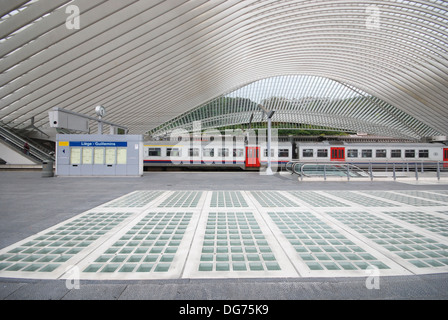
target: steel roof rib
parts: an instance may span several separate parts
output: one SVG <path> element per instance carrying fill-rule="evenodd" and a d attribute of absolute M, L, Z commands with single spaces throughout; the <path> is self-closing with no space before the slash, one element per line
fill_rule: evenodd
<path fill-rule="evenodd" d="M 29 4 L 35 1 L 25 0 L 9 1 L 11 0 L 0 0 L 0 22 L 6 21 L 8 19 L 20 11 L 27 8 Z"/>
<path fill-rule="evenodd" d="M 448 135 L 448 26 L 448 3 L 434 0 L 418 1 L 396 0 L 383 1 L 323 0 L 295 0 L 287 1 L 265 0 L 194 0 L 140 0 L 42 0 L 20 1 L 0 0 L 0 121 L 16 128 L 25 127 L 32 116 L 37 126 L 48 127 L 48 110 L 58 107 L 94 116 L 94 106 L 101 104 L 108 108 L 107 119 L 129 127 L 131 133 L 162 132 L 167 128 L 176 129 L 175 121 L 182 121 L 181 127 L 190 127 L 193 120 L 202 120 L 206 126 L 246 123 L 254 107 L 248 99 L 243 105 L 235 100 L 228 106 L 218 103 L 219 99 L 238 94 L 246 85 L 252 96 L 264 99 L 271 97 L 258 95 L 259 88 L 252 85 L 265 79 L 282 99 L 271 106 L 278 109 L 276 117 L 285 122 L 303 122 L 324 127 L 335 126 L 344 130 L 370 130 L 370 132 L 420 138 L 426 135 Z M 312 107 L 302 101 L 299 109 L 292 108 L 288 99 L 295 99 L 304 91 L 297 87 L 305 84 L 313 86 L 306 92 L 322 98 L 326 93 L 331 100 L 320 99 Z M 80 29 L 74 30 L 66 26 L 68 4 L 80 8 Z M 202 107 L 213 100 L 221 113 L 214 118 L 207 115 Z M 358 93 L 358 97 L 350 102 L 348 93 L 339 84 Z M 263 121 L 258 112 L 254 120 Z"/>
<path fill-rule="evenodd" d="M 305 122 L 325 127 L 329 126 L 346 130 L 354 129 L 365 132 L 374 132 L 387 135 L 392 133 L 398 136 L 417 138 L 421 136 L 434 134 L 433 130 L 419 123 L 396 108 L 345 84 L 320 77 L 286 76 L 272 79 L 264 79 L 222 96 L 206 104 L 195 109 L 191 112 L 176 118 L 153 131 L 151 135 L 164 135 L 177 128 L 191 128 L 193 120 L 202 120 L 205 129 L 223 126 L 231 124 L 242 124 L 246 122 L 248 115 L 243 108 L 234 106 L 236 98 L 241 96 L 254 101 L 252 111 L 259 114 L 259 109 L 254 102 L 259 102 L 270 109 L 277 110 L 274 120 L 278 122 Z M 228 115 L 222 105 L 219 114 L 209 115 L 211 108 L 227 97 L 233 97 L 232 105 L 233 115 Z M 286 97 L 282 97 L 283 88 L 292 87 L 299 88 L 301 84 L 305 88 L 296 89 L 294 95 Z M 261 117 L 254 117 L 255 121 L 262 121 Z M 414 128 L 417 124 L 419 128 Z"/>

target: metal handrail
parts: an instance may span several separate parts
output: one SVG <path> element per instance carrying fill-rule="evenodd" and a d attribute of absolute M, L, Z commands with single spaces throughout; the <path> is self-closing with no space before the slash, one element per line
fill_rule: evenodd
<path fill-rule="evenodd" d="M 42 162 L 48 160 L 54 160 L 54 157 L 42 151 L 37 147 L 31 143 L 23 139 L 4 127 L 0 126 L 0 135 L 1 139 L 18 150 L 23 150 L 24 143 L 28 143 L 30 147 L 29 156 L 39 162 Z"/>
<path fill-rule="evenodd" d="M 398 162 L 385 162 L 381 163 L 367 162 L 363 164 L 347 162 L 303 162 L 296 160 L 288 162 L 285 166 L 286 170 L 292 174 L 297 174 L 303 180 L 304 177 L 321 176 L 326 180 L 327 176 L 331 176 L 333 172 L 338 172 L 338 176 L 350 178 L 367 177 L 371 179 L 382 177 L 390 177 L 395 180 L 400 176 L 414 176 L 417 181 L 422 174 L 431 175 L 433 171 L 435 176 L 439 181 L 443 172 L 448 172 L 448 162 L 438 161 L 420 161 Z M 307 173 L 307 167 L 316 169 L 316 173 Z"/>

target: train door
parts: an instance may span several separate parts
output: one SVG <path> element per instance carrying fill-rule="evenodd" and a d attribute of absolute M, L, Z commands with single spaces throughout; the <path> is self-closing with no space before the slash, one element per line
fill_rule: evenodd
<path fill-rule="evenodd" d="M 345 161 L 345 148 L 343 147 L 332 147 L 330 157 L 331 161 Z"/>
<path fill-rule="evenodd" d="M 443 167 L 446 168 L 448 167 L 448 148 L 444 148 L 443 151 L 443 159 L 444 163 Z"/>
<path fill-rule="evenodd" d="M 246 147 L 246 167 L 260 167 L 260 147 Z"/>

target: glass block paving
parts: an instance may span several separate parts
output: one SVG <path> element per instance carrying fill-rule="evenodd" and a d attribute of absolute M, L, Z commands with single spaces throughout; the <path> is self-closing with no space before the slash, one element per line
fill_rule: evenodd
<path fill-rule="evenodd" d="M 444 195 L 448 195 L 448 191 L 435 190 L 431 190 L 431 193 L 435 193 Z"/>
<path fill-rule="evenodd" d="M 197 207 L 200 199 L 203 193 L 199 191 L 181 191 L 179 192 L 174 192 L 173 195 L 164 200 L 158 207 L 161 208 L 163 207 L 168 208 L 188 208 Z"/>
<path fill-rule="evenodd" d="M 299 258 L 307 265 L 310 270 L 366 270 L 367 267 L 374 266 L 380 269 L 390 269 L 390 267 L 352 241 L 330 226 L 309 212 L 269 212 L 268 214 L 280 230 L 296 251 Z"/>
<path fill-rule="evenodd" d="M 171 267 L 188 226 L 191 220 L 193 213 L 189 212 L 149 212 L 136 224 L 117 240 L 112 242 L 94 261 L 81 270 L 84 273 L 147 273 L 151 272 L 156 273 L 161 273 L 170 272 Z"/>
<path fill-rule="evenodd" d="M 385 201 L 381 201 L 383 200 L 373 198 L 356 192 L 346 191 L 343 192 L 339 191 L 333 191 L 329 192 L 326 192 L 337 197 L 351 202 L 357 205 L 359 205 L 365 207 L 395 207 L 399 205 Z"/>
<path fill-rule="evenodd" d="M 155 199 L 164 193 L 161 191 L 140 191 L 138 192 L 134 192 L 118 199 L 114 200 L 104 206 L 107 207 L 124 207 L 131 208 L 138 207 L 143 207 L 147 205 Z"/>
<path fill-rule="evenodd" d="M 130 193 L 92 209 L 0 250 L 0 277 L 39 279 L 65 279 L 71 276 L 70 270 L 76 269 L 81 280 L 148 279 L 231 278 L 365 277 L 369 268 L 374 267 L 383 275 L 404 275 L 438 273 L 448 273 L 448 219 L 447 192 L 441 191 L 294 191 L 246 191 L 242 190 L 216 191 L 158 191 L 142 190 Z"/>
<path fill-rule="evenodd" d="M 368 192 L 364 192 L 365 194 L 370 195 L 377 197 L 378 197 L 411 206 L 442 206 L 445 204 L 441 203 L 427 200 L 410 196 L 406 196 L 396 192 L 374 191 L 370 191 Z"/>
<path fill-rule="evenodd" d="M 411 191 L 399 191 L 398 193 L 411 196 L 414 197 L 422 198 L 427 200 L 441 202 L 440 205 L 448 204 L 448 195 L 446 195 L 430 192 L 429 192 L 413 190 Z"/>
<path fill-rule="evenodd" d="M 264 276 L 281 277 L 296 275 L 292 267 L 284 263 L 287 259 L 278 246 L 266 226 L 263 226 L 258 214 L 250 211 L 234 211 L 230 212 L 209 212 L 202 220 L 198 229 L 199 235 L 193 243 L 193 247 L 201 248 L 193 253 L 188 261 L 189 266 L 186 277 L 211 278 L 242 277 L 260 277 Z"/>
<path fill-rule="evenodd" d="M 210 204 L 210 207 L 214 208 L 239 207 L 249 207 L 243 195 L 240 191 L 213 191 Z"/>
<path fill-rule="evenodd" d="M 440 235 L 448 238 L 448 217 L 444 218 L 435 216 L 431 214 L 426 213 L 417 211 L 413 212 L 406 211 L 404 212 L 382 212 L 385 214 L 390 216 L 404 221 Z"/>
<path fill-rule="evenodd" d="M 128 212 L 90 212 L 80 217 L 59 226 L 49 231 L 33 237 L 0 255 L 0 272 L 18 271 L 27 272 L 50 273 L 62 266 L 67 261 L 87 250 L 95 241 L 109 233 L 132 214 Z"/>
<path fill-rule="evenodd" d="M 292 195 L 300 200 L 305 202 L 309 205 L 313 207 L 346 207 L 350 205 L 348 205 L 339 201 L 333 199 L 327 196 L 314 191 L 289 191 L 288 193 Z"/>
<path fill-rule="evenodd" d="M 211 212 L 208 217 L 202 249 L 201 262 L 198 269 L 200 271 L 227 271 L 231 270 L 235 271 L 258 270 L 281 270 L 270 247 L 257 222 L 251 212 Z"/>
<path fill-rule="evenodd" d="M 429 268 L 433 269 L 441 267 L 445 270 L 448 265 L 448 245 L 394 223 L 367 212 L 328 212 L 327 214 L 353 229 L 380 246 L 400 258 L 413 269 L 417 268 L 422 269 Z"/>
<path fill-rule="evenodd" d="M 285 196 L 280 192 L 276 191 L 252 191 L 251 193 L 258 203 L 263 207 L 299 207 L 300 205 L 292 201 Z"/>

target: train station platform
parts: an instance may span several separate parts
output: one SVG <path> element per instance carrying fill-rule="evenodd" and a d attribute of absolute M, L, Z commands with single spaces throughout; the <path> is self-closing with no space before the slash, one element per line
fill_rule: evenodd
<path fill-rule="evenodd" d="M 448 299 L 448 181 L 427 180 L 423 183 L 404 183 L 396 181 L 301 181 L 289 174 L 261 175 L 256 172 L 149 172 L 140 178 L 101 177 L 42 178 L 39 172 L 5 172 L 0 173 L 0 299 L 167 299 L 250 299 Z"/>

